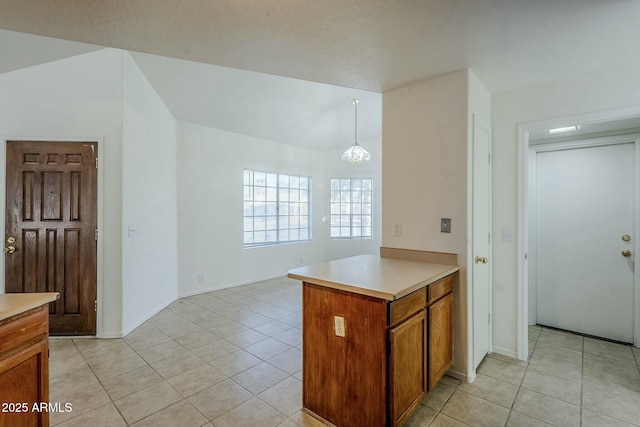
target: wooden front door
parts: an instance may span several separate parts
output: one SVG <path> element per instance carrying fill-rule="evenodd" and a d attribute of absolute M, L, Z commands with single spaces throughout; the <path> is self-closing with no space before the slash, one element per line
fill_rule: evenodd
<path fill-rule="evenodd" d="M 7 141 L 6 160 L 5 267 L 5 292 L 60 292 L 60 299 L 50 304 L 50 335 L 96 335 L 97 259 L 97 142 L 55 142 Z"/>

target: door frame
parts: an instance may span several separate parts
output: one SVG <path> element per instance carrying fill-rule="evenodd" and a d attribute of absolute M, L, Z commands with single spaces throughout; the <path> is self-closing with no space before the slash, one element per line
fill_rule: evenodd
<path fill-rule="evenodd" d="M 538 221 L 535 213 L 537 205 L 536 193 L 537 183 L 537 154 L 541 153 L 595 147 L 600 147 L 633 143 L 634 163 L 634 182 L 638 182 L 638 153 L 640 149 L 640 133 L 632 133 L 628 134 L 600 137 L 585 138 L 578 136 L 574 140 L 541 144 L 529 145 L 529 183 L 531 191 L 529 197 L 529 249 L 529 274 L 528 279 L 534 279 L 529 281 L 528 293 L 529 301 L 528 324 L 537 324 L 537 314 L 535 310 L 537 303 L 537 280 L 535 279 L 537 264 L 536 238 Z M 637 251 L 637 243 L 635 238 L 638 234 L 637 215 L 633 215 L 633 236 L 632 245 L 634 262 L 639 259 L 636 255 Z M 638 208 L 637 184 L 633 186 L 634 201 L 634 213 L 640 212 Z M 633 294 L 635 297 L 638 282 L 634 267 L 633 276 Z M 632 322 L 638 317 L 635 307 Z M 636 329 L 634 325 L 634 335 Z"/>
<path fill-rule="evenodd" d="M 104 157 L 104 137 L 53 136 L 13 135 L 5 135 L 0 138 L 1 143 L 0 150 L 0 183 L 3 193 L 0 203 L 0 207 L 2 214 L 2 222 L 3 230 L 6 225 L 4 217 L 6 208 L 6 155 L 7 141 L 59 142 L 95 142 L 97 145 L 97 154 L 99 161 L 97 175 L 97 225 L 98 231 L 97 254 L 97 272 L 96 295 L 97 301 L 96 324 L 96 337 L 100 338 L 103 336 L 104 298 L 104 284 L 103 280 L 104 266 L 103 260 L 104 254 L 103 224 L 104 194 L 104 167 L 102 166 Z M 2 278 L 5 277 L 5 264 L 3 261 L 0 265 L 0 274 Z M 0 287 L 0 293 L 4 293 L 5 289 L 4 278 Z M 5 230 L 3 235 L 7 234 Z"/>
<path fill-rule="evenodd" d="M 640 117 L 640 106 L 636 106 L 581 115 L 563 117 L 540 121 L 517 124 L 517 253 L 516 306 L 516 357 L 521 360 L 527 360 L 528 354 L 529 279 L 529 262 L 528 258 L 529 242 L 529 209 L 530 195 L 532 190 L 529 171 L 530 144 L 529 137 L 531 132 L 563 126 L 567 123 L 580 124 L 605 122 L 623 119 Z M 634 274 L 634 343 L 635 347 L 640 347 L 640 274 Z M 635 214 L 633 236 L 634 264 L 638 266 L 640 246 L 638 239 L 640 235 L 640 219 Z M 634 182 L 640 182 L 640 144 L 636 141 L 634 145 Z M 640 213 L 640 184 L 634 188 L 634 210 Z"/>

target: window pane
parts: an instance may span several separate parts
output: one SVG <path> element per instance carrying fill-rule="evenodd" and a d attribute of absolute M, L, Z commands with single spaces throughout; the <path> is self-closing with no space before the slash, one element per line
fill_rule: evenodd
<path fill-rule="evenodd" d="M 244 216 L 253 216 L 253 202 L 245 202 L 244 205 Z"/>
<path fill-rule="evenodd" d="M 371 224 L 372 194 L 371 189 L 373 180 L 366 178 L 345 179 L 331 179 L 330 182 L 330 237 L 335 238 L 367 238 L 371 237 Z"/>
<path fill-rule="evenodd" d="M 289 217 L 287 216 L 280 216 L 279 219 L 279 227 L 281 230 L 284 229 L 288 229 L 289 227 Z"/>
<path fill-rule="evenodd" d="M 277 215 L 277 203 L 273 202 L 266 204 L 266 215 Z"/>
<path fill-rule="evenodd" d="M 293 189 L 298 189 L 299 187 L 299 177 L 295 176 L 291 176 L 290 179 L 289 183 L 289 187 Z"/>
<path fill-rule="evenodd" d="M 266 231 L 266 237 L 265 241 L 268 242 L 275 242 L 278 240 L 277 237 L 277 232 L 276 230 Z"/>
<path fill-rule="evenodd" d="M 277 187 L 277 174 L 272 173 L 268 173 L 266 179 L 266 185 L 269 187 Z"/>
<path fill-rule="evenodd" d="M 268 172 L 243 171 L 243 227 L 244 231 L 243 238 L 245 247 L 255 246 L 311 239 L 311 234 L 309 216 L 311 178 L 287 175 Z"/>
<path fill-rule="evenodd" d="M 254 172 L 254 180 L 253 184 L 256 186 L 265 186 L 266 184 L 266 174 L 264 173 L 258 172 Z"/>
<path fill-rule="evenodd" d="M 266 218 L 266 229 L 269 230 L 277 230 L 277 217 L 273 216 L 269 216 L 267 217 Z"/>

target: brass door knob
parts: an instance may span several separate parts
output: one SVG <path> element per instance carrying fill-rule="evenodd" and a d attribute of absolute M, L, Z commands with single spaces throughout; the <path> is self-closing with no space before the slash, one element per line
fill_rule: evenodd
<path fill-rule="evenodd" d="M 7 246 L 9 247 L 4 247 L 3 251 L 5 252 L 3 253 L 13 254 L 16 250 L 17 249 L 13 246 Z"/>
<path fill-rule="evenodd" d="M 475 259 L 475 263 L 479 263 L 486 264 L 488 263 L 488 259 L 485 257 L 476 256 Z"/>
<path fill-rule="evenodd" d="M 621 253 L 623 257 L 629 257 L 631 256 L 631 252 L 628 250 L 623 250 Z"/>

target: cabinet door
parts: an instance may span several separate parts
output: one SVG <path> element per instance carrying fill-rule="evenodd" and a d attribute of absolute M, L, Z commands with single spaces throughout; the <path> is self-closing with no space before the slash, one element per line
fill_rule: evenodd
<path fill-rule="evenodd" d="M 452 365 L 452 348 L 453 338 L 452 334 L 453 294 L 450 293 L 435 303 L 428 307 L 429 323 L 429 390 L 437 384 L 437 383 Z"/>
<path fill-rule="evenodd" d="M 391 425 L 397 426 L 403 423 L 413 412 L 425 396 L 427 388 L 426 353 L 427 336 L 426 311 L 422 310 L 398 326 L 390 330 L 390 365 L 389 369 L 390 379 L 390 399 L 389 404 Z"/>

